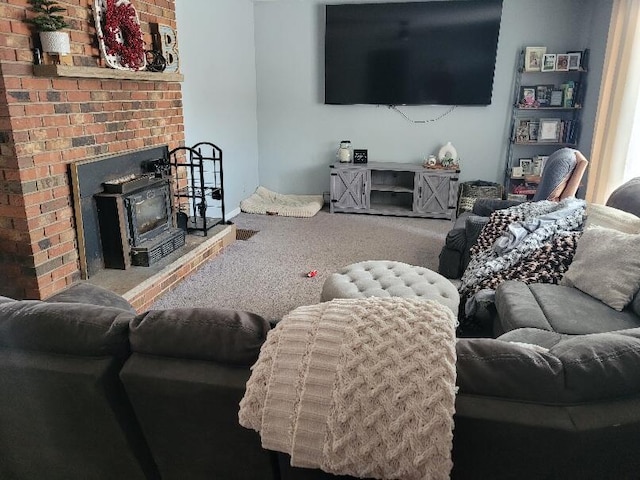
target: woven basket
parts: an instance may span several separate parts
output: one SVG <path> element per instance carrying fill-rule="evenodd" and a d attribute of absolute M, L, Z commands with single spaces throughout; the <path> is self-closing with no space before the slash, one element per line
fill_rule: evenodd
<path fill-rule="evenodd" d="M 456 216 L 458 216 L 466 211 L 471 211 L 475 202 L 479 198 L 501 199 L 503 194 L 503 186 L 497 183 L 478 180 L 475 181 L 465 182 L 460 185 Z"/>

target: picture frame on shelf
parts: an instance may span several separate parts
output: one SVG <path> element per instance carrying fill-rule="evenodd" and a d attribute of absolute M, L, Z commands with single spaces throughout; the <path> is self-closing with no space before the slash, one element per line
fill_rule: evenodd
<path fill-rule="evenodd" d="M 538 142 L 548 142 L 555 143 L 559 142 L 560 138 L 560 131 L 561 119 L 557 118 L 541 118 L 539 122 Z"/>
<path fill-rule="evenodd" d="M 541 71 L 542 62 L 543 56 L 546 52 L 546 47 L 529 46 L 525 48 L 524 70 L 529 72 L 532 71 Z"/>
<path fill-rule="evenodd" d="M 529 122 L 529 141 L 536 141 L 538 140 L 539 130 L 539 122 L 534 120 L 533 120 Z"/>
<path fill-rule="evenodd" d="M 522 86 L 520 89 L 519 101 L 519 105 L 523 107 L 530 108 L 537 106 L 536 99 L 536 86 Z"/>
<path fill-rule="evenodd" d="M 522 170 L 522 175 L 530 175 L 532 174 L 533 164 L 533 159 L 531 158 L 520 158 L 519 161 L 519 165 Z"/>
<path fill-rule="evenodd" d="M 580 70 L 581 66 L 581 62 L 582 52 L 569 52 L 567 53 L 568 57 L 568 70 Z"/>
<path fill-rule="evenodd" d="M 527 143 L 530 141 L 529 136 L 529 124 L 530 120 L 520 119 L 516 127 L 515 138 L 516 143 Z"/>
<path fill-rule="evenodd" d="M 548 84 L 546 85 L 536 85 L 536 101 L 539 107 L 549 107 L 550 101 L 551 93 L 556 86 Z"/>
<path fill-rule="evenodd" d="M 556 54 L 556 61 L 555 70 L 558 71 L 568 71 L 569 69 L 569 55 L 567 54 Z"/>
<path fill-rule="evenodd" d="M 550 97 L 549 106 L 552 107 L 562 107 L 563 103 L 563 90 L 561 89 L 556 89 L 554 88 L 551 93 Z"/>
<path fill-rule="evenodd" d="M 534 157 L 533 158 L 533 174 L 536 175 L 541 176 L 544 169 L 544 165 L 548 156 L 544 156 L 538 155 Z"/>
<path fill-rule="evenodd" d="M 542 72 L 546 72 L 555 71 L 556 59 L 556 54 L 544 54 L 543 57 L 541 69 Z"/>
<path fill-rule="evenodd" d="M 523 178 L 524 175 L 522 167 L 518 166 L 514 166 L 512 167 L 511 176 L 513 178 Z"/>

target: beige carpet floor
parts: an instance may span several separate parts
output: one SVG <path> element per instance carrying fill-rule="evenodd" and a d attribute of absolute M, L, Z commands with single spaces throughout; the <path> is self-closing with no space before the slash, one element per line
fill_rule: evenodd
<path fill-rule="evenodd" d="M 394 260 L 437 270 L 438 256 L 446 234 L 453 224 L 447 220 L 426 219 L 349 214 L 331 214 L 324 209 L 312 218 L 295 218 L 242 213 L 230 220 L 239 228 L 259 231 L 248 239 L 237 241 L 170 292 L 156 301 L 152 308 L 156 309 L 180 307 L 217 307 L 251 311 L 271 320 L 278 319 L 296 307 L 319 302 L 323 282 L 329 275 L 343 266 L 365 260 Z M 305 275 L 312 270 L 318 270 L 317 276 L 309 278 Z"/>

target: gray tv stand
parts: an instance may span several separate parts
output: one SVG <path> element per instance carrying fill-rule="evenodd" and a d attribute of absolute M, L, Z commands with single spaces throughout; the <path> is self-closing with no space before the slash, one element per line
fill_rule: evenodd
<path fill-rule="evenodd" d="M 337 162 L 330 166 L 330 212 L 356 213 L 450 219 L 455 218 L 459 171 L 436 168 L 426 168 L 419 164 L 384 162 L 373 162 L 364 164 L 344 163 Z"/>

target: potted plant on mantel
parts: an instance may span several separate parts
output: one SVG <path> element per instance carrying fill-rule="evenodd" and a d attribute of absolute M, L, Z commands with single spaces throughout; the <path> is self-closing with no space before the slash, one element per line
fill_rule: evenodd
<path fill-rule="evenodd" d="M 30 10 L 38 14 L 35 17 L 24 20 L 28 23 L 34 25 L 39 34 L 43 52 L 54 53 L 58 55 L 68 55 L 70 52 L 70 44 L 69 33 L 60 31 L 68 26 L 63 17 L 57 14 L 66 10 L 53 0 L 27 0 L 31 6 Z"/>

